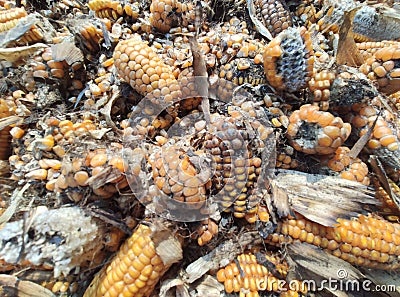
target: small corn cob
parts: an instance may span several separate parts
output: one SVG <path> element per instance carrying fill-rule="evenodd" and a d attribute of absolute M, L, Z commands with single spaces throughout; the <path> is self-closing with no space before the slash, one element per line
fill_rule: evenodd
<path fill-rule="evenodd" d="M 21 19 L 27 16 L 27 14 L 26 10 L 22 7 L 20 8 L 13 8 L 6 10 L 0 11 L 0 32 L 8 31 L 9 30 L 17 25 Z"/>
<path fill-rule="evenodd" d="M 232 82 L 236 85 L 241 85 L 245 83 L 250 84 L 254 86 L 261 84 L 265 84 L 266 81 L 262 65 L 258 65 L 254 63 L 253 59 L 247 58 L 237 58 L 223 65 L 218 69 L 213 72 L 220 78 L 228 80 Z"/>
<path fill-rule="evenodd" d="M 335 155 L 328 161 L 328 167 L 332 170 L 338 172 L 340 177 L 350 180 L 357 181 L 365 185 L 369 185 L 370 181 L 368 177 L 368 166 L 358 158 L 352 158 L 349 156 L 350 150 L 349 148 L 341 146 L 335 151 Z"/>
<path fill-rule="evenodd" d="M 267 241 L 275 243 L 288 243 L 297 240 L 318 246 L 329 253 L 351 263 L 351 264 L 373 268 L 389 270 L 400 268 L 400 225 L 389 222 L 380 217 L 360 215 L 359 217 L 348 220 L 339 218 L 335 227 L 326 227 L 313 222 L 299 216 L 297 219 L 286 220 L 278 226 L 277 233 L 270 235 Z"/>
<path fill-rule="evenodd" d="M 19 8 L 11 8 L 6 10 L 0 11 L 0 32 L 4 32 L 12 29 L 18 25 L 22 21 L 26 20 L 27 13 L 23 7 Z M 33 43 L 43 39 L 43 34 L 39 28 L 35 25 L 32 25 L 30 29 L 26 31 L 24 35 L 18 39 L 17 43 L 25 44 L 29 42 L 29 43 Z"/>
<path fill-rule="evenodd" d="M 382 215 L 384 215 L 387 220 L 394 222 L 398 222 L 400 219 L 400 210 L 399 206 L 400 202 L 400 189 L 398 185 L 392 180 L 388 177 L 388 184 L 393 195 L 394 195 L 393 200 L 383 187 L 377 178 L 372 178 L 372 182 L 375 189 L 375 196 L 378 200 L 382 202 L 382 206 L 380 208 Z"/>
<path fill-rule="evenodd" d="M 126 15 L 131 17 L 134 21 L 138 18 L 139 12 L 139 3 L 137 2 L 132 3 L 126 2 L 107 0 L 91 0 L 88 4 L 89 8 L 94 11 L 99 18 L 107 18 L 112 20 L 116 20 L 120 17 L 122 17 Z"/>
<path fill-rule="evenodd" d="M 174 26 L 180 23 L 183 27 L 187 27 L 189 24 L 194 23 L 195 15 L 194 10 L 194 6 L 189 2 L 181 2 L 178 0 L 152 0 L 150 7 L 150 21 L 151 25 L 161 32 L 166 33 Z"/>
<path fill-rule="evenodd" d="M 329 102 L 328 102 L 330 94 L 330 88 L 336 76 L 335 72 L 327 70 L 323 70 L 314 74 L 311 79 L 308 83 L 309 90 L 313 93 L 313 98 L 314 104 L 319 104 L 320 110 L 324 111 L 328 110 L 329 106 Z"/>
<path fill-rule="evenodd" d="M 314 58 L 313 55 L 312 43 L 309 32 L 303 27 L 296 29 L 291 27 L 283 31 L 268 44 L 263 55 L 264 69 L 267 79 L 272 86 L 280 90 L 286 90 L 290 92 L 293 92 L 305 87 L 311 78 L 313 71 Z"/>
<path fill-rule="evenodd" d="M 399 44 L 399 42 L 397 41 L 389 40 L 385 40 L 383 41 L 375 42 L 373 41 L 356 43 L 358 49 L 365 59 L 367 59 L 373 57 L 377 51 L 382 49 L 388 47 Z"/>
<path fill-rule="evenodd" d="M 398 91 L 394 93 L 389 96 L 389 98 L 390 102 L 394 105 L 395 109 L 395 110 L 400 111 L 400 91 Z"/>
<path fill-rule="evenodd" d="M 292 19 L 291 15 L 289 11 L 286 7 L 284 1 L 276 0 L 259 0 L 255 1 L 255 7 L 259 10 L 261 15 L 262 15 L 262 19 L 266 27 L 274 38 L 276 36 L 284 30 L 292 26 Z"/>
<path fill-rule="evenodd" d="M 196 229 L 198 237 L 197 240 L 199 246 L 202 246 L 206 244 L 210 241 L 211 241 L 214 236 L 218 234 L 218 225 L 211 219 L 207 219 L 202 221 L 200 226 Z"/>
<path fill-rule="evenodd" d="M 377 51 L 372 58 L 367 59 L 365 63 L 360 66 L 360 71 L 364 73 L 370 80 L 377 81 L 379 88 L 381 91 L 389 94 L 394 93 L 400 90 L 400 68 L 399 64 L 400 58 L 400 45 L 392 45 L 394 46 L 385 47 Z"/>
<path fill-rule="evenodd" d="M 84 297 L 98 297 L 107 296 L 111 297 L 124 296 L 147 297 L 152 293 L 155 286 L 160 279 L 173 263 L 179 261 L 182 257 L 182 252 L 179 241 L 172 236 L 161 241 L 157 238 L 158 232 L 163 232 L 162 238 L 165 238 L 165 229 L 163 230 L 154 226 L 150 227 L 141 223 L 132 235 L 121 247 L 119 251 L 110 264 L 102 269 L 95 277 L 90 285 L 85 292 Z"/>
<path fill-rule="evenodd" d="M 351 131 L 351 125 L 348 123 L 343 123 L 342 119 L 338 117 L 334 117 L 331 113 L 320 111 L 318 107 L 307 104 L 300 107 L 300 110 L 297 110 L 292 113 L 289 119 L 290 123 L 287 130 L 287 137 L 294 148 L 299 151 L 309 154 L 332 154 L 338 147 L 342 145 L 349 136 Z"/>
<path fill-rule="evenodd" d="M 271 255 L 267 255 L 257 254 L 257 256 L 251 253 L 246 253 L 238 256 L 236 260 L 217 272 L 217 281 L 224 283 L 226 293 L 230 294 L 234 292 L 241 294 L 238 296 L 249 297 L 253 297 L 260 296 L 259 291 L 279 292 L 287 290 L 286 294 L 290 292 L 295 293 L 300 293 L 307 294 L 307 287 L 299 282 L 299 291 L 295 291 L 285 287 L 280 287 L 280 279 L 278 278 L 269 271 L 267 267 L 259 263 L 259 261 L 271 263 L 277 271 L 281 272 L 282 277 L 285 277 L 289 269 L 287 263 L 282 261 L 275 256 Z M 289 295 L 279 295 L 282 296 L 291 296 Z"/>
<path fill-rule="evenodd" d="M 392 114 L 382 109 L 382 115 L 378 115 L 380 111 L 378 106 L 363 104 L 354 104 L 352 108 L 357 114 L 352 120 L 352 124 L 360 137 L 365 134 L 366 134 L 376 120 L 372 135 L 366 147 L 380 157 L 382 157 L 382 162 L 387 163 L 396 168 L 400 168 L 400 164 L 398 160 L 400 152 L 399 141 L 395 127 L 396 123 Z"/>
<path fill-rule="evenodd" d="M 196 167 L 192 164 L 188 155 L 177 145 L 168 146 L 168 144 L 160 150 L 156 150 L 149 158 L 149 163 L 152 167 L 152 175 L 157 188 L 178 202 L 186 202 L 197 208 L 202 206 L 203 203 L 206 199 L 206 191 L 210 189 L 211 183 L 203 180 L 197 174 Z M 203 152 L 199 151 L 195 151 L 194 154 L 201 156 Z"/>

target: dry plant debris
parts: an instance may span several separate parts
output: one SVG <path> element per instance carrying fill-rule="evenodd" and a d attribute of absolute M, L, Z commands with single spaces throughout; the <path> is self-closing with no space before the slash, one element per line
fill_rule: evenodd
<path fill-rule="evenodd" d="M 0 296 L 126 296 L 216 296 L 348 296 L 352 293 L 327 287 L 319 291 L 305 282 L 311 279 L 319 284 L 325 279 L 367 281 L 373 286 L 398 284 L 400 264 L 400 7 L 398 1 L 315 0 L 202 0 L 83 0 L 44 1 L 40 0 L 0 0 L 0 277 Z"/>

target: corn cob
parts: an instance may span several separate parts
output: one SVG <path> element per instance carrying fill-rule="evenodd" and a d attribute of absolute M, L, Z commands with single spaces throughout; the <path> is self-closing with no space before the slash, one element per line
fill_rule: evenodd
<path fill-rule="evenodd" d="M 152 0 L 150 7 L 150 11 L 151 13 L 149 18 L 151 25 L 161 32 L 166 33 L 174 26 L 181 24 L 183 27 L 187 27 L 189 25 L 193 23 L 195 18 L 194 7 L 191 3 L 186 1 L 182 2 L 175 0 Z"/>
<path fill-rule="evenodd" d="M 379 107 L 371 104 L 354 104 L 352 108 L 357 114 L 352 120 L 352 124 L 360 137 L 366 133 L 372 126 L 375 120 L 376 121 L 371 138 L 368 142 L 366 147 L 373 152 L 376 152 L 377 156 L 382 157 L 382 162 L 390 165 L 395 168 L 400 168 L 398 157 L 400 152 L 399 143 L 400 143 L 395 129 L 396 123 L 394 120 L 394 116 L 389 112 L 385 110 L 382 111 L 382 115 L 379 115 Z"/>
<path fill-rule="evenodd" d="M 377 51 L 372 58 L 367 59 L 364 64 L 360 66 L 360 71 L 364 73 L 370 79 L 377 82 L 380 90 L 383 92 L 390 94 L 394 93 L 400 90 L 400 68 L 398 64 L 400 60 L 400 46 L 399 44 L 391 46 L 382 48 Z"/>
<path fill-rule="evenodd" d="M 350 150 L 349 148 L 340 146 L 335 152 L 335 155 L 329 159 L 327 166 L 332 170 L 338 172 L 340 177 L 350 180 L 357 181 L 365 185 L 369 185 L 370 179 L 367 177 L 368 173 L 368 166 L 358 158 L 352 158 L 349 156 Z"/>
<path fill-rule="evenodd" d="M 155 104 L 163 102 L 172 103 L 174 99 L 178 99 L 181 95 L 180 87 L 170 67 L 165 64 L 160 58 L 145 42 L 141 41 L 140 36 L 136 36 L 131 39 L 120 41 L 116 47 L 114 53 L 114 63 L 120 76 L 133 87 L 136 91 L 144 96 L 148 95 L 155 100 Z"/>
<path fill-rule="evenodd" d="M 372 182 L 375 189 L 375 196 L 378 200 L 382 202 L 382 206 L 380 208 L 381 213 L 388 221 L 398 222 L 400 217 L 400 210 L 399 205 L 400 201 L 399 196 L 400 198 L 400 189 L 398 185 L 392 180 L 388 177 L 388 184 L 392 193 L 394 195 L 393 199 L 388 193 L 382 186 L 378 179 L 373 177 Z"/>
<path fill-rule="evenodd" d="M 335 72 L 327 70 L 322 70 L 322 71 L 314 73 L 311 79 L 308 83 L 309 90 L 313 93 L 313 98 L 314 104 L 319 105 L 320 110 L 324 111 L 328 110 L 329 106 L 329 102 L 328 102 L 330 94 L 330 88 L 336 76 Z"/>
<path fill-rule="evenodd" d="M 102 269 L 95 277 L 90 285 L 85 292 L 84 297 L 119 296 L 149 297 L 158 281 L 174 262 L 179 261 L 182 257 L 182 251 L 180 247 L 180 243 L 173 237 L 160 242 L 157 236 L 159 229 L 140 224 L 132 235 L 121 247 L 119 251 L 110 264 Z M 162 251 L 158 250 L 161 246 L 165 249 Z M 170 245 L 169 247 L 165 246 L 167 241 Z M 161 252 L 166 256 L 161 256 Z"/>
<path fill-rule="evenodd" d="M 240 254 L 235 261 L 229 264 L 224 268 L 220 269 L 217 273 L 217 277 L 218 281 L 224 283 L 226 293 L 230 294 L 234 292 L 241 294 L 238 296 L 249 297 L 254 297 L 259 296 L 259 291 L 281 292 L 280 291 L 288 290 L 279 296 L 291 296 L 286 294 L 294 293 L 307 294 L 307 287 L 299 282 L 298 287 L 299 291 L 295 291 L 285 287 L 280 287 L 280 279 L 278 278 L 269 271 L 267 267 L 259 263 L 259 260 L 272 263 L 276 270 L 281 273 L 282 277 L 285 277 L 289 269 L 287 263 L 282 261 L 275 256 L 271 255 L 267 255 L 257 254 L 257 256 L 251 253 Z"/>
<path fill-rule="evenodd" d="M 211 219 L 207 219 L 202 221 L 200 226 L 198 227 L 196 231 L 198 236 L 197 241 L 199 246 L 202 246 L 206 244 L 210 241 L 211 241 L 214 236 L 218 234 L 218 225 Z"/>
<path fill-rule="evenodd" d="M 277 233 L 270 235 L 267 241 L 275 243 L 288 243 L 297 240 L 318 246 L 329 253 L 353 264 L 366 267 L 389 270 L 400 268 L 400 224 L 391 223 L 379 217 L 360 215 L 359 217 L 348 220 L 339 218 L 335 227 L 326 227 L 305 219 L 300 216 L 296 219 L 285 220 L 278 227 Z"/>
<path fill-rule="evenodd" d="M 1 11 L 0 12 L 0 32 L 4 32 L 12 29 L 17 26 L 20 22 L 25 21 L 28 14 L 23 7 L 19 8 L 13 8 Z M 29 43 L 33 43 L 43 39 L 43 33 L 36 25 L 32 25 L 30 29 L 26 31 L 24 35 L 18 39 L 17 43 L 24 44 Z"/>
<path fill-rule="evenodd" d="M 312 44 L 309 32 L 303 27 L 297 29 L 293 28 L 289 28 L 283 31 L 268 44 L 263 55 L 264 65 L 264 69 L 267 79 L 272 86 L 280 90 L 284 90 L 285 89 L 290 92 L 293 92 L 305 87 L 312 76 L 314 60 L 313 53 Z"/>
<path fill-rule="evenodd" d="M 274 0 L 258 0 L 254 2 L 256 9 L 258 9 L 262 15 L 262 19 L 266 27 L 274 38 L 276 36 L 281 32 L 286 29 L 292 26 L 292 19 L 291 15 L 289 11 L 285 6 L 284 1 Z"/>
<path fill-rule="evenodd" d="M 394 93 L 389 96 L 389 98 L 390 102 L 394 105 L 395 109 L 395 110 L 400 111 L 400 91 L 398 91 Z"/>
<path fill-rule="evenodd" d="M 320 111 L 318 107 L 307 104 L 300 107 L 300 110 L 297 110 L 292 113 L 289 119 L 290 123 L 287 130 L 287 136 L 292 145 L 296 150 L 301 151 L 307 154 L 329 154 L 334 152 L 349 136 L 351 131 L 351 127 L 349 123 L 343 123 L 342 119 L 338 117 L 334 117 L 331 113 Z"/>
<path fill-rule="evenodd" d="M 9 30 L 17 25 L 19 21 L 23 18 L 27 16 L 27 13 L 25 9 L 21 7 L 22 8 L 14 8 L 6 10 L 0 11 L 0 32 L 3 32 Z"/>
<path fill-rule="evenodd" d="M 131 17 L 134 21 L 138 18 L 139 12 L 139 3 L 137 2 L 132 3 L 126 2 L 107 0 L 106 1 L 102 0 L 92 0 L 88 2 L 89 8 L 94 11 L 96 15 L 100 18 L 107 18 L 112 20 L 116 20 L 120 17 L 122 17 L 126 15 Z"/>
<path fill-rule="evenodd" d="M 371 58 L 378 50 L 395 45 L 399 43 L 398 41 L 389 40 L 385 40 L 383 41 L 375 42 L 373 41 L 356 43 L 358 49 L 364 58 L 365 59 Z"/>

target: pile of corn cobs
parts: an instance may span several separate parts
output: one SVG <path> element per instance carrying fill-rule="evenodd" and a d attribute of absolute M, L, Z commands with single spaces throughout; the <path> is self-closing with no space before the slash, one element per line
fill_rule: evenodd
<path fill-rule="evenodd" d="M 356 279 L 374 278 L 374 270 L 390 271 L 400 269 L 400 140 L 398 116 L 400 105 L 400 3 L 393 1 L 320 1 L 216 0 L 200 1 L 154 0 L 135 2 L 131 0 L 67 0 L 56 2 L 35 0 L 22 2 L 0 0 L 0 138 L 1 178 L 4 185 L 0 186 L 0 273 L 0 295 L 9 296 L 29 290 L 43 296 L 298 296 L 334 294 L 327 288 L 319 292 L 301 281 L 308 278 L 340 278 L 338 270 L 344 269 Z M 316 268 L 328 264 L 336 269 L 324 273 Z"/>

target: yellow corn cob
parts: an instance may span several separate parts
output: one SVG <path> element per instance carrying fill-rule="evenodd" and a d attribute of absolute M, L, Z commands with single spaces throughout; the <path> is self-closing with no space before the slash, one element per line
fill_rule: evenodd
<path fill-rule="evenodd" d="M 320 110 L 326 111 L 329 107 L 329 103 L 328 101 L 330 94 L 330 88 L 337 74 L 333 71 L 327 70 L 323 70 L 313 74 L 313 76 L 308 83 L 310 91 L 313 92 L 314 97 L 313 98 L 314 102 L 320 106 Z"/>
<path fill-rule="evenodd" d="M 380 111 L 379 106 L 368 104 L 354 104 L 352 108 L 357 114 L 352 120 L 352 127 L 356 129 L 360 137 L 367 133 L 374 123 L 376 121 L 371 137 L 368 142 L 366 148 L 378 156 L 382 158 L 382 162 L 386 164 L 390 164 L 391 167 L 396 168 L 400 168 L 399 158 L 400 150 L 400 142 L 395 127 L 397 123 L 393 114 L 387 110 Z"/>
<path fill-rule="evenodd" d="M 267 241 L 275 243 L 291 242 L 297 240 L 318 246 L 337 257 L 356 265 L 380 269 L 396 269 L 400 268 L 400 224 L 391 223 L 379 217 L 361 215 L 357 218 L 354 218 L 350 220 L 338 218 L 336 227 L 326 227 L 303 218 L 285 220 L 278 228 L 278 233 L 270 235 Z"/>
<path fill-rule="evenodd" d="M 173 263 L 181 259 L 182 255 L 180 245 L 174 237 L 176 250 L 167 250 L 164 244 L 162 250 L 168 252 L 168 257 L 162 257 L 157 249 L 167 240 L 162 241 L 157 244 L 157 230 L 156 226 L 149 227 L 141 223 L 133 234 L 121 247 L 118 253 L 107 267 L 103 268 L 95 277 L 90 285 L 85 292 L 84 297 L 95 297 L 110 296 L 108 297 L 125 296 L 146 297 L 150 295 L 158 281 Z M 165 236 L 165 230 L 163 230 L 163 236 Z"/>
<path fill-rule="evenodd" d="M 369 79 L 378 82 L 379 90 L 385 93 L 390 94 L 394 93 L 400 90 L 400 68 L 398 64 L 400 60 L 400 45 L 398 42 L 397 44 L 390 46 L 382 48 L 375 52 L 374 56 L 366 60 L 364 64 L 359 67 L 360 71 L 367 75 Z"/>
<path fill-rule="evenodd" d="M 387 40 L 389 41 L 372 42 L 374 41 L 356 43 L 358 49 L 365 59 L 367 59 L 371 57 L 379 50 L 383 48 L 392 46 L 393 45 L 399 44 L 399 42 L 397 41 Z"/>
<path fill-rule="evenodd" d="M 5 11 L 0 11 L 0 32 L 6 31 L 16 26 L 17 23 L 23 18 L 27 16 L 27 13 L 24 8 L 11 8 L 13 9 L 3 10 Z"/>
<path fill-rule="evenodd" d="M 154 97 L 158 98 L 162 96 L 166 102 L 170 102 L 174 99 L 178 98 L 181 94 L 179 85 L 170 67 L 166 65 L 154 51 L 137 35 L 133 38 L 119 42 L 114 52 L 114 63 L 118 71 L 118 74 L 127 82 L 139 93 L 145 96 L 150 93 L 153 92 Z"/>
<path fill-rule="evenodd" d="M 395 222 L 399 221 L 400 215 L 400 211 L 399 207 L 382 186 L 377 178 L 372 178 L 372 182 L 375 189 L 375 197 L 382 202 L 382 206 L 380 210 L 387 220 Z M 399 199 L 398 197 L 400 197 L 400 189 L 398 185 L 392 180 L 388 177 L 388 183 L 393 194 L 395 199 Z M 398 200 L 397 203 L 400 203 L 400 201 Z"/>

